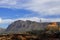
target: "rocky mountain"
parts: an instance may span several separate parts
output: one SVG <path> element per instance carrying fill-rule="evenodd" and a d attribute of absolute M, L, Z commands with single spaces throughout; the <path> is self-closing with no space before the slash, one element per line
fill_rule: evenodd
<path fill-rule="evenodd" d="M 16 21 L 10 24 L 6 30 L 6 32 L 9 32 L 7 33 L 12 32 L 10 33 L 15 32 L 16 33 L 20 32 L 24 32 L 34 30 L 39 30 L 44 28 L 44 26 L 42 26 L 42 24 L 38 22 L 32 21 L 26 20 L 28 21 L 17 20 L 19 21 Z M 44 23 L 44 25 L 45 25 L 45 24 Z"/>
<path fill-rule="evenodd" d="M 27 20 L 28 21 L 17 20 L 19 21 L 16 21 L 10 24 L 6 30 L 5 31 L 5 32 L 10 33 L 20 33 L 33 30 L 40 30 L 46 28 L 49 23 L 49 22 L 40 23 L 40 22 L 31 21 Z M 59 25 L 60 25 L 59 21 L 58 24 Z"/>
<path fill-rule="evenodd" d="M 6 30 L 4 28 L 0 28 L 0 33 L 4 32 Z"/>

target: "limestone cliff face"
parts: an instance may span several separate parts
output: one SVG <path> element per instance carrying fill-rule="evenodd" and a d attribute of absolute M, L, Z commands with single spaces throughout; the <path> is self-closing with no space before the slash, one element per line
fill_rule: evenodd
<path fill-rule="evenodd" d="M 49 23 L 45 22 L 46 23 L 41 23 L 32 21 L 26 20 L 28 21 L 17 20 L 19 21 L 16 21 L 10 24 L 6 30 L 6 32 L 11 33 L 17 33 L 21 32 L 19 33 L 24 32 L 34 30 L 40 30 L 46 28 Z M 59 26 L 59 23 L 58 24 Z"/>
<path fill-rule="evenodd" d="M 24 32 L 34 30 L 39 30 L 44 28 L 44 27 L 41 23 L 32 21 L 26 20 L 28 21 L 17 20 L 19 21 L 16 21 L 10 24 L 6 30 L 8 32 Z M 44 23 L 44 25 L 45 25 L 45 24 Z"/>

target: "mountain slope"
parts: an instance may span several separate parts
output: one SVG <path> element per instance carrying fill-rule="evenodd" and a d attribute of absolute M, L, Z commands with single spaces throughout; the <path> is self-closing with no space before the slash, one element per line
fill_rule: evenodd
<path fill-rule="evenodd" d="M 4 28 L 0 28 L 0 33 L 4 32 L 6 30 Z"/>
<path fill-rule="evenodd" d="M 5 30 L 8 32 L 17 32 L 15 33 L 20 32 L 24 32 L 34 30 L 39 30 L 43 28 L 44 28 L 44 26 L 42 27 L 41 23 L 36 22 L 27 20 L 28 21 L 23 21 L 19 20 L 17 21 L 16 21 L 9 25 L 7 29 Z"/>
<path fill-rule="evenodd" d="M 16 21 L 10 24 L 6 30 L 5 32 L 10 33 L 20 33 L 33 30 L 40 30 L 46 28 L 49 23 L 48 22 L 42 23 L 32 21 L 26 20 L 28 21 L 17 20 L 19 21 Z M 60 22 L 58 22 L 57 23 L 60 27 Z"/>

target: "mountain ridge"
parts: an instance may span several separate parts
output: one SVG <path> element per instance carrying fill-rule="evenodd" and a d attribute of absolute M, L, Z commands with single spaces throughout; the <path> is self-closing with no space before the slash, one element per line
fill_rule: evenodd
<path fill-rule="evenodd" d="M 10 33 L 17 33 L 21 32 L 19 33 L 23 32 L 35 30 L 44 30 L 44 27 L 45 29 L 50 22 L 44 22 L 44 23 L 32 21 L 28 20 L 24 21 L 20 20 L 18 20 L 14 22 L 9 25 L 5 31 L 5 32 Z M 60 22 L 58 22 L 57 23 L 60 27 Z"/>

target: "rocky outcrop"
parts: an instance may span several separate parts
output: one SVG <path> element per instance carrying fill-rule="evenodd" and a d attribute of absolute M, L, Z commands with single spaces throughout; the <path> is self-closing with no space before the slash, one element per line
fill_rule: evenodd
<path fill-rule="evenodd" d="M 28 21 L 17 20 L 19 21 L 16 21 L 10 24 L 6 30 L 5 32 L 10 33 L 20 33 L 33 30 L 40 30 L 46 28 L 49 23 L 47 22 L 43 23 L 32 21 L 26 20 Z M 59 22 L 56 24 L 60 25 Z"/>
<path fill-rule="evenodd" d="M 39 22 L 35 22 L 35 21 L 29 21 L 28 19 L 27 21 L 22 21 L 22 20 L 19 20 L 12 23 L 11 23 L 6 30 L 7 32 L 15 32 L 18 33 L 18 32 L 26 32 L 26 31 L 31 31 L 31 30 L 39 30 L 45 28 L 46 26 L 45 26 L 45 23 L 43 25 L 40 23 Z M 44 26 L 43 26 L 44 25 Z"/>

